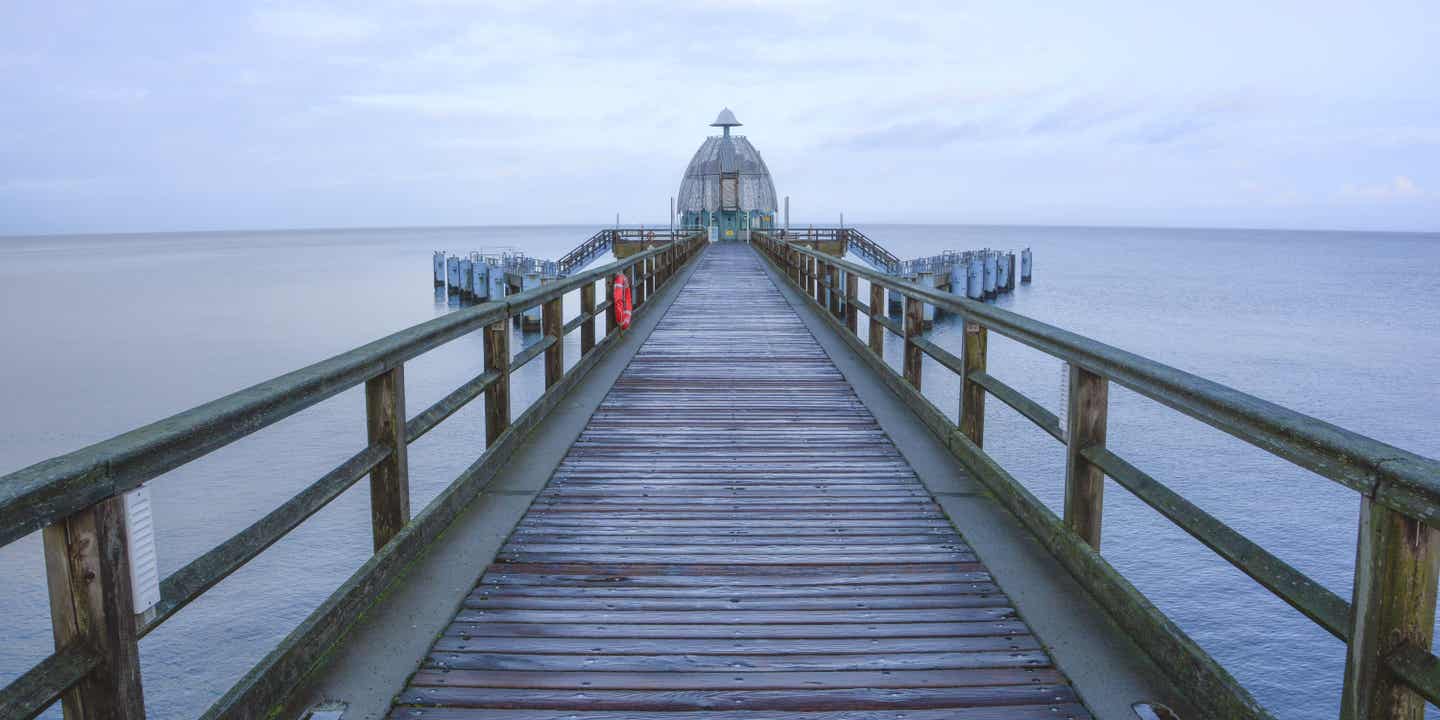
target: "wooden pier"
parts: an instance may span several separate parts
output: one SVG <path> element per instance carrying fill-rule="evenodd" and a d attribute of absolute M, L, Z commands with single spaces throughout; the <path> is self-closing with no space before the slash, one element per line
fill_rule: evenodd
<path fill-rule="evenodd" d="M 629 720 L 907 720 L 1048 718 L 1265 720 L 1273 716 L 1102 554 L 1105 487 L 1130 493 L 1330 634 L 1344 653 L 1342 720 L 1421 720 L 1427 704 L 1440 702 L 1440 662 L 1431 649 L 1440 567 L 1440 462 L 1000 308 L 756 230 L 749 245 L 685 234 L 593 270 L 580 270 L 503 298 L 492 298 L 113 438 L 0 477 L 0 546 L 40 533 L 56 649 L 0 690 L 0 718 L 32 718 L 58 701 L 67 720 L 139 720 L 147 715 L 137 642 L 366 477 L 375 553 L 202 715 L 207 720 L 305 719 L 315 700 L 339 702 L 343 720 Z M 1353 584 L 1343 595 L 1309 578 L 1106 446 L 1112 382 L 1354 491 L 1360 519 Z M 364 386 L 364 415 L 355 453 L 253 524 L 159 580 L 131 570 L 156 550 L 131 511 L 146 482 L 348 390 Z M 987 398 L 993 411 L 1020 413 L 1061 446 L 1063 510 L 1052 512 L 985 451 Z M 411 509 L 407 447 L 471 402 L 483 403 L 485 444 L 472 463 L 423 508 Z M 418 413 L 406 407 L 405 366 L 409 361 L 471 332 L 483 337 L 472 378 Z M 1055 358 L 1068 366 L 1067 406 L 1057 414 L 1002 380 L 1007 369 L 986 361 L 992 331 Z M 959 375 L 958 424 L 920 389 L 927 362 Z M 543 357 L 545 392 L 513 418 L 509 380 L 518 367 Z M 947 348 L 925 333 L 927 314 L 939 310 L 964 320 L 963 342 Z M 610 292 L 621 274 L 635 290 L 635 326 L 619 326 Z M 541 317 L 539 336 L 511 349 L 509 323 L 526 313 Z M 466 545 L 477 523 L 498 543 Z M 885 358 L 887 332 L 901 339 L 899 358 Z M 887 297 L 903 303 L 903 321 L 889 317 Z M 578 294 L 579 314 L 564 318 L 568 294 Z M 578 333 L 579 358 L 566 358 L 569 334 Z M 438 562 L 455 582 L 433 582 Z"/>
<path fill-rule="evenodd" d="M 851 388 L 776 289 L 757 255 L 744 245 L 731 242 L 714 247 L 603 403 L 398 700 L 394 719 L 558 717 L 557 711 L 616 710 L 628 718 L 675 717 L 669 713 L 705 710 L 705 718 L 788 717 L 796 711 L 929 710 L 936 718 L 1089 718 L 1069 685 Z M 736 296 L 746 298 L 745 312 L 734 313 Z M 494 711 L 457 714 L 455 708 Z"/>

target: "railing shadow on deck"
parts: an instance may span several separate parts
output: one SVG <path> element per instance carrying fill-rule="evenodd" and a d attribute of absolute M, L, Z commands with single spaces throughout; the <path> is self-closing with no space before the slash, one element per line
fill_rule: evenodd
<path fill-rule="evenodd" d="M 1427 702 L 1440 704 L 1440 661 L 1431 651 L 1440 563 L 1440 463 L 1112 346 L 979 302 L 936 291 L 765 233 L 755 233 L 752 244 L 814 304 L 847 341 L 965 465 L 1028 528 L 1208 718 L 1268 718 L 1272 716 L 1232 677 L 1100 555 L 1103 478 L 1110 478 L 1348 646 L 1340 718 L 1421 720 Z M 1112 381 L 1360 493 L 1360 521 L 1352 599 L 1347 602 L 1106 448 L 1108 384 Z M 1067 447 L 1063 517 L 1057 517 L 982 449 L 986 395 L 1000 399 Z M 987 333 L 991 330 L 1064 361 L 1069 368 L 1066 422 L 999 379 L 986 364 Z M 920 392 L 922 363 L 926 355 L 962 378 L 958 428 Z M 922 336 L 924 304 L 964 319 L 963 354 L 958 357 Z M 886 330 L 904 339 L 902 371 L 898 373 L 882 358 Z M 904 297 L 903 322 L 886 317 L 885 291 Z M 868 344 L 858 340 L 859 314 L 868 316 Z M 858 278 L 870 282 L 869 303 L 858 298 Z"/>
<path fill-rule="evenodd" d="M 42 529 L 56 651 L 0 691 L 0 718 L 31 718 L 60 699 L 67 720 L 98 718 L 137 720 L 145 716 L 137 641 L 230 574 L 239 569 L 365 476 L 370 475 L 374 555 L 205 713 L 204 718 L 263 718 L 285 701 L 339 639 L 473 499 L 524 438 L 622 336 L 612 301 L 614 280 L 622 272 L 630 280 L 636 313 L 644 312 L 647 300 L 708 244 L 699 233 L 508 298 L 456 311 L 336 356 L 99 443 L 0 477 L 0 547 Z M 365 389 L 369 445 L 261 519 L 160 581 L 160 602 L 144 614 L 134 614 L 124 495 L 154 478 L 362 383 Z M 485 398 L 486 450 L 424 509 L 411 517 L 406 447 L 483 393 Z M 404 369 L 405 362 L 475 330 L 483 333 L 484 371 L 414 417 L 406 419 Z M 512 371 L 544 354 L 546 392 L 512 422 L 508 382 Z M 537 306 L 542 309 L 542 339 L 512 355 L 509 348 L 509 319 Z M 562 337 L 579 328 L 581 359 L 565 371 Z M 564 295 L 579 292 L 580 314 L 568 322 L 562 318 Z M 605 317 L 606 333 L 597 340 L 595 318 Z M 605 280 L 605 301 L 596 303 L 596 284 Z"/>

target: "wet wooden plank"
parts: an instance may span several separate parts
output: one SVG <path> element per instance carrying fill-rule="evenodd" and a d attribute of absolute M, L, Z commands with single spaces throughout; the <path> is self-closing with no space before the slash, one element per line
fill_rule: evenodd
<path fill-rule="evenodd" d="M 1027 686 L 1035 682 L 1051 685 L 1059 680 L 1059 674 L 1050 667 L 1009 668 L 973 668 L 963 671 L 928 670 L 795 672 L 689 672 L 677 667 L 663 672 L 613 672 L 609 671 L 571 672 L 560 671 L 444 670 L 427 668 L 417 671 L 410 681 L 413 687 L 515 688 L 552 689 L 583 688 L 601 690 L 714 690 L 738 689 L 757 690 L 824 689 L 934 688 Z"/>
<path fill-rule="evenodd" d="M 656 654 L 652 655 L 586 655 L 461 652 L 437 652 L 426 659 L 424 668 L 435 670 L 566 672 L 603 671 L 608 673 L 667 672 L 823 672 L 845 670 L 883 671 L 910 670 L 956 670 L 1039 667 L 1048 666 L 1050 662 L 1045 653 L 1037 650 L 1017 651 L 1007 649 L 1000 651 L 869 654 L 858 657 L 843 654 L 725 655 Z"/>
<path fill-rule="evenodd" d="M 465 652 L 568 655 L 755 655 L 773 656 L 790 654 L 840 656 L 887 654 L 960 653 L 996 651 L 1024 651 L 1041 649 L 1039 643 L 1029 635 L 1018 635 L 876 638 L 770 638 L 748 639 L 686 638 L 611 638 L 602 644 L 583 638 L 461 636 L 447 635 L 438 639 L 433 648 L 432 653 L 461 653 Z"/>
<path fill-rule="evenodd" d="M 399 700 L 401 704 L 491 708 L 525 708 L 567 710 L 614 710 L 631 712 L 740 710 L 787 711 L 918 709 L 1021 706 L 1043 703 L 1076 703 L 1078 699 L 1069 685 L 1056 685 L 882 689 L 876 688 L 780 690 L 643 691 L 625 690 L 562 690 L 411 686 L 401 693 Z"/>
<path fill-rule="evenodd" d="M 928 710 L 864 710 L 812 712 L 727 710 L 707 710 L 704 716 L 705 720 L 1077 720 L 1090 716 L 1079 703 L 1044 703 L 1037 705 L 997 707 L 956 707 Z M 630 720 L 637 716 L 631 711 L 569 711 L 485 708 L 425 707 L 402 707 L 394 710 L 390 716 L 391 720 Z M 648 720 L 696 720 L 693 713 L 677 712 L 649 712 L 642 716 Z"/>
<path fill-rule="evenodd" d="M 733 720 L 887 720 L 1089 718 L 1068 683 L 907 463 L 743 245 L 716 244 L 575 442 L 400 696 L 393 718 L 528 720 L 680 720 L 678 713 Z M 751 299 L 744 314 L 729 312 L 736 294 Z"/>

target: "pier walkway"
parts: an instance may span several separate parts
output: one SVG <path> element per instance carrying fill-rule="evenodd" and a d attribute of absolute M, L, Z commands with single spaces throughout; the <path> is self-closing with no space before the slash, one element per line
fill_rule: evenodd
<path fill-rule="evenodd" d="M 705 709 L 707 717 L 760 717 L 789 717 L 788 712 L 909 709 L 913 718 L 1089 718 L 1070 686 L 836 367 L 776 288 L 757 254 L 745 245 L 729 243 L 713 247 L 604 401 L 398 699 L 393 718 L 549 718 L 557 711 L 622 711 L 627 718 Z"/>

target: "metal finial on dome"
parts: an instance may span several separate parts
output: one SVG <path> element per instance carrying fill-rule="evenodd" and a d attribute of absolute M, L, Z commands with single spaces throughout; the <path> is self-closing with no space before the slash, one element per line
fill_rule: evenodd
<path fill-rule="evenodd" d="M 714 127 L 733 127 L 743 125 L 736 118 L 732 111 L 726 106 L 718 115 L 715 121 L 710 125 Z"/>

